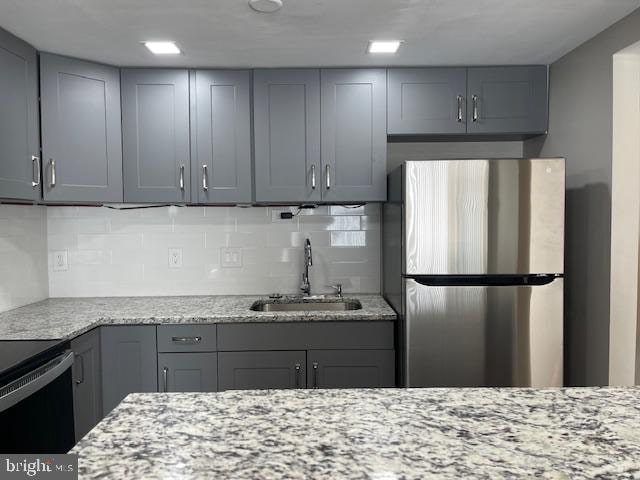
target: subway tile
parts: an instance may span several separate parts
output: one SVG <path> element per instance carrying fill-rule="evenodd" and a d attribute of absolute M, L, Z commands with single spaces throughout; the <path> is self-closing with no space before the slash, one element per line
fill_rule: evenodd
<path fill-rule="evenodd" d="M 205 234 L 200 232 L 194 233 L 144 233 L 144 248 L 200 248 L 205 249 Z"/>
<path fill-rule="evenodd" d="M 336 247 L 362 247 L 367 245 L 366 232 L 362 231 L 331 231 L 331 246 Z"/>
<path fill-rule="evenodd" d="M 156 217 L 138 217 L 133 219 L 120 216 L 110 220 L 110 231 L 115 234 L 138 233 L 171 233 L 173 230 L 173 223 L 162 218 Z"/>
<path fill-rule="evenodd" d="M 380 234 L 379 229 L 379 206 L 367 206 L 356 209 L 321 206 L 314 210 L 305 210 L 291 220 L 280 220 L 278 212 L 297 208 L 267 207 L 240 208 L 230 207 L 168 207 L 122 211 L 76 207 L 53 207 L 46 216 L 49 233 L 47 237 L 49 251 L 68 250 L 70 267 L 66 272 L 50 272 L 49 288 L 56 295 L 158 295 L 237 294 L 298 293 L 303 260 L 302 246 L 306 237 L 312 241 L 314 261 L 311 271 L 313 292 L 331 292 L 325 285 L 339 281 L 345 285 L 345 291 L 357 293 L 363 284 L 369 289 L 379 281 Z M 220 268 L 220 248 L 225 246 L 242 247 L 242 268 Z M 168 247 L 183 248 L 183 268 L 168 269 Z M 29 227 L 11 221 L 15 228 L 29 232 Z M 108 225 L 110 231 L 100 232 L 101 225 Z"/>
<path fill-rule="evenodd" d="M 301 228 L 306 231 L 327 230 L 331 231 L 336 230 L 360 230 L 360 216 L 310 216 L 301 218 Z"/>
<path fill-rule="evenodd" d="M 138 248 L 142 247 L 142 241 L 143 235 L 138 233 L 139 234 L 77 234 L 77 248 L 89 250 L 94 249 L 127 248 Z"/>

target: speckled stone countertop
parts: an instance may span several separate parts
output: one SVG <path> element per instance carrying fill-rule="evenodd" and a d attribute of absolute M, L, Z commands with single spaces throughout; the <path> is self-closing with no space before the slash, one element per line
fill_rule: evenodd
<path fill-rule="evenodd" d="M 554 390 L 516 389 L 432 389 L 241 391 L 217 393 L 131 394 L 71 451 L 79 454 L 80 479 L 165 479 L 169 478 L 192 479 L 380 479 L 465 478 L 630 479 L 640 477 L 640 388 L 608 389 L 589 388 Z"/>
<path fill-rule="evenodd" d="M 395 320 L 396 314 L 380 295 L 358 295 L 345 295 L 344 300 L 357 299 L 362 303 L 362 309 L 349 311 L 257 312 L 249 309 L 256 300 L 266 300 L 265 296 L 196 296 L 174 297 L 115 297 L 93 298 L 53 298 L 5 312 L 0 314 L 0 340 L 66 340 L 79 335 L 98 325 L 121 324 L 224 323 L 255 322 Z"/>

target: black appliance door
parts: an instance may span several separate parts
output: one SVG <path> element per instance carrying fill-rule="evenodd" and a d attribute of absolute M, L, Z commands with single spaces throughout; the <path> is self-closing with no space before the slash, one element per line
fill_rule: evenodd
<path fill-rule="evenodd" d="M 74 446 L 72 373 L 71 368 L 74 358 L 72 352 L 65 352 L 23 376 L 0 388 L 0 426 L 2 430 L 0 437 L 0 452 L 5 454 L 20 453 L 65 453 Z"/>

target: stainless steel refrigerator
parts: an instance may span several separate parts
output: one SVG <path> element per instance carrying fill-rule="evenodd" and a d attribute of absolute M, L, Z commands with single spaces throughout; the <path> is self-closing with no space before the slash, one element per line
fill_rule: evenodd
<path fill-rule="evenodd" d="M 399 315 L 398 331 L 399 375 L 401 384 L 410 387 L 467 386 L 523 386 L 546 387 L 563 385 L 563 295 L 565 175 L 564 159 L 451 160 L 407 161 L 388 176 L 389 201 L 383 205 L 383 293 Z"/>

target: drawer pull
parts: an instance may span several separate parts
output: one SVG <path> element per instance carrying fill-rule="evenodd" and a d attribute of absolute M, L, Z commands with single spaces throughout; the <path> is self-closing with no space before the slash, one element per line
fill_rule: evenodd
<path fill-rule="evenodd" d="M 313 389 L 318 389 L 319 387 L 318 373 L 318 369 L 319 365 L 317 361 L 312 363 L 313 373 Z"/>
<path fill-rule="evenodd" d="M 295 366 L 295 388 L 300 388 L 300 377 L 301 365 L 300 363 L 296 363 Z"/>
<path fill-rule="evenodd" d="M 195 336 L 193 337 L 172 337 L 172 341 L 175 343 L 186 344 L 197 344 L 201 342 L 202 338 L 201 336 Z"/>

